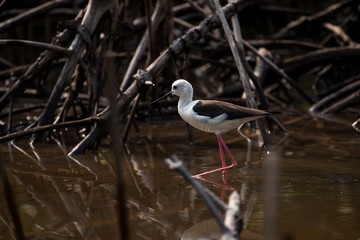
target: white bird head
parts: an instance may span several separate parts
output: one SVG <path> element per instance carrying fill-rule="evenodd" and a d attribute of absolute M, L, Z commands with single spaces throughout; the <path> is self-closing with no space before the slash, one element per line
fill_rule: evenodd
<path fill-rule="evenodd" d="M 152 102 L 151 104 L 154 104 L 158 102 L 166 97 L 170 95 L 174 95 L 179 96 L 180 100 L 179 102 L 187 104 L 188 103 L 192 101 L 193 93 L 193 89 L 191 84 L 187 81 L 183 79 L 178 79 L 180 80 L 176 80 L 172 85 L 172 88 L 170 92 L 169 92 L 163 96 Z"/>
<path fill-rule="evenodd" d="M 183 97 L 192 98 L 193 94 L 193 88 L 191 84 L 187 81 L 183 79 L 178 79 L 180 80 L 176 80 L 172 85 L 172 91 L 171 89 L 172 94 L 181 97 L 179 98 Z"/>

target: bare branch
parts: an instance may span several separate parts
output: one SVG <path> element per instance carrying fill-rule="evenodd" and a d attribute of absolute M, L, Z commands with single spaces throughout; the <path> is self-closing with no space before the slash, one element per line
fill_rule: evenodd
<path fill-rule="evenodd" d="M 45 43 L 38 42 L 26 40 L 8 39 L 0 39 L 0 46 L 11 45 L 20 45 L 38 48 L 54 51 L 65 55 L 70 55 L 74 52 L 73 51 L 56 45 Z"/>
<path fill-rule="evenodd" d="M 72 2 L 72 0 L 52 0 L 54 1 L 47 2 L 43 4 L 29 10 L 5 21 L 0 23 L 0 32 L 2 32 L 12 27 L 28 20 L 37 15 L 39 15 L 47 12 L 58 7 L 60 7 L 68 4 Z"/>

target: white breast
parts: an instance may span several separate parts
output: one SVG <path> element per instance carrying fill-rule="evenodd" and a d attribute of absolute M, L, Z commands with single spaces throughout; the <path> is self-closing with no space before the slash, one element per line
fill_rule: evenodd
<path fill-rule="evenodd" d="M 183 120 L 190 124 L 192 126 L 202 131 L 214 133 L 218 133 L 225 132 L 238 127 L 237 121 L 232 121 L 224 120 L 228 117 L 225 113 L 213 118 L 210 117 L 197 115 L 193 110 L 193 106 L 197 104 L 200 100 L 195 100 L 184 106 L 178 107 L 178 111 Z"/>

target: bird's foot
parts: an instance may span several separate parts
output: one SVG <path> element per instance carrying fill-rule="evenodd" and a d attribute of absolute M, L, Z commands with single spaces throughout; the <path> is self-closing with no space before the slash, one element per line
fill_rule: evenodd
<path fill-rule="evenodd" d="M 227 174 L 227 170 L 230 169 L 234 168 L 238 165 L 236 164 L 232 164 L 232 165 L 224 167 L 209 171 L 198 174 L 193 176 L 194 178 L 198 178 L 214 173 L 221 171 L 222 171 L 223 179 L 225 174 L 226 176 Z"/>

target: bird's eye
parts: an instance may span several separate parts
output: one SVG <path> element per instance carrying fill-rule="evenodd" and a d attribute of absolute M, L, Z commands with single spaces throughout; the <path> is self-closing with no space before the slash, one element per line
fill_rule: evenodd
<path fill-rule="evenodd" d="M 173 86 L 173 89 L 177 89 L 177 86 Z"/>

